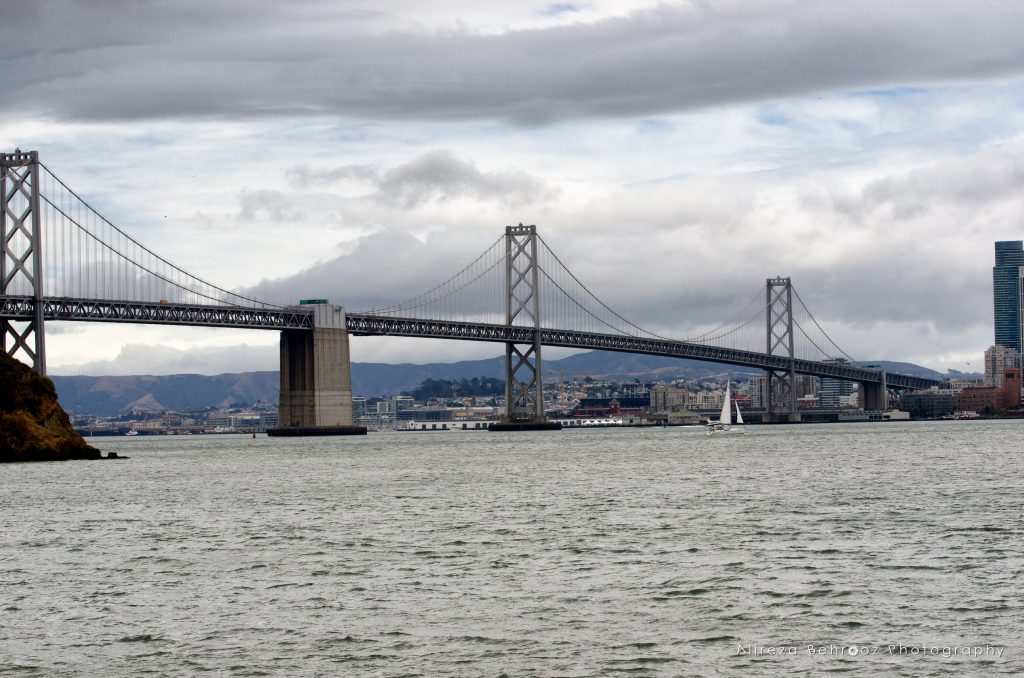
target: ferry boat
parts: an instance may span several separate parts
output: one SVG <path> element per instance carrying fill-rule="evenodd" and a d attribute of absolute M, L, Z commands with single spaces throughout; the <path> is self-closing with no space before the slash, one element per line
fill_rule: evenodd
<path fill-rule="evenodd" d="M 487 430 L 491 421 L 473 421 L 455 422 L 451 421 L 429 422 L 411 420 L 402 423 L 395 429 L 399 431 L 440 431 L 453 432 Z"/>

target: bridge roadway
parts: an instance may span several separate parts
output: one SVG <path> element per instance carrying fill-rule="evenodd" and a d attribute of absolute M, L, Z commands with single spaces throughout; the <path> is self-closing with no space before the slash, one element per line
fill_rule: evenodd
<path fill-rule="evenodd" d="M 149 302 L 120 301 L 54 297 L 44 299 L 44 321 L 82 321 L 248 328 L 253 329 L 313 329 L 312 312 L 304 309 L 288 308 L 258 308 L 231 306 Z M 25 321 L 33 319 L 34 299 L 27 296 L 1 296 L 0 301 L 0 318 Z"/>
<path fill-rule="evenodd" d="M 88 321 L 246 328 L 313 330 L 312 311 L 296 307 L 259 309 L 244 307 L 59 298 L 45 298 L 43 319 L 51 321 Z M 780 356 L 680 341 L 542 328 L 540 341 L 543 345 L 625 352 L 691 359 L 785 372 L 789 371 L 789 358 Z M 533 328 L 495 324 L 388 317 L 362 313 L 345 313 L 349 334 L 400 336 L 527 344 L 533 342 Z M 881 372 L 852 366 L 797 359 L 794 364 L 796 373 L 874 384 L 882 383 Z M 26 296 L 2 296 L 0 300 L 0 318 L 12 320 L 32 320 L 35 300 Z M 888 389 L 922 389 L 941 384 L 938 380 L 887 372 L 885 379 Z"/>

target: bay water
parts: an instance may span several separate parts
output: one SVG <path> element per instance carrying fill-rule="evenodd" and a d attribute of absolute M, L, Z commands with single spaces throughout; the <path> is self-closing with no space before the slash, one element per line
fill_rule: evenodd
<path fill-rule="evenodd" d="M 31 676 L 608 676 L 856 675 L 931 676 L 1024 673 L 1024 420 L 747 427 L 747 435 L 711 437 L 694 428 L 604 429 L 517 433 L 455 432 L 372 433 L 364 437 L 287 439 L 233 435 L 96 438 L 93 444 L 131 460 L 0 465 L 0 674 Z"/>

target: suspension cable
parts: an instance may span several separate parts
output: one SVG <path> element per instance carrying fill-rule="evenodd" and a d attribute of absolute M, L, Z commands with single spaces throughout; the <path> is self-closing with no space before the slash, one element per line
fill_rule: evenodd
<path fill-rule="evenodd" d="M 836 349 L 856 366 L 860 367 L 860 364 L 842 349 L 828 334 L 821 326 L 810 311 L 796 290 L 790 286 L 794 294 L 801 305 L 817 328 L 832 345 Z M 824 351 L 821 352 L 828 356 L 828 353 Z"/>
<path fill-rule="evenodd" d="M 90 238 L 109 251 L 118 256 L 121 260 L 134 265 L 138 268 L 171 285 L 188 293 L 192 294 L 221 303 L 225 303 L 223 299 L 205 294 L 197 290 L 186 287 L 175 281 L 169 279 L 161 274 L 134 262 L 123 253 L 109 245 L 69 216 L 64 210 L 57 206 L 45 195 L 39 196 L 55 210 L 76 226 Z M 208 285 L 220 291 L 226 291 L 212 285 Z M 241 307 L 237 304 L 229 304 L 230 306 Z"/>
<path fill-rule="evenodd" d="M 397 303 L 365 311 L 368 314 L 381 314 L 399 310 L 407 304 L 415 302 L 444 287 L 474 266 L 488 255 L 501 241 L 506 236 L 502 235 L 479 256 L 457 273 L 443 282 L 420 294 Z M 437 300 L 445 298 L 450 295 L 444 295 Z M 488 271 L 495 267 L 496 264 L 489 267 Z M 412 308 L 424 305 L 422 303 Z M 423 303 L 429 303 L 429 300 Z"/>
<path fill-rule="evenodd" d="M 674 340 L 669 338 L 661 336 L 640 327 L 622 316 L 610 308 L 587 288 L 558 257 L 542 237 L 538 233 L 537 237 L 543 244 L 547 252 L 561 267 L 583 290 L 588 295 L 607 311 L 620 320 L 641 333 L 649 335 L 654 338 L 669 340 Z M 568 296 L 572 297 L 562 290 Z"/>
<path fill-rule="evenodd" d="M 149 249 L 133 238 L 107 219 L 66 184 L 44 164 L 40 162 L 40 164 L 55 181 L 102 221 L 141 249 L 172 269 L 206 286 L 224 294 L 260 306 L 267 306 L 275 308 L 282 308 L 281 306 L 258 300 L 225 289 L 211 283 L 182 269 Z M 89 231 L 47 199 L 48 203 L 60 212 L 82 230 L 88 233 Z M 179 284 L 163 278 L 167 282 L 179 288 L 192 293 L 197 293 Z M 97 238 L 98 241 L 112 251 L 116 252 L 130 263 L 135 263 Z M 225 303 L 225 301 L 208 295 L 199 295 L 207 298 Z"/>

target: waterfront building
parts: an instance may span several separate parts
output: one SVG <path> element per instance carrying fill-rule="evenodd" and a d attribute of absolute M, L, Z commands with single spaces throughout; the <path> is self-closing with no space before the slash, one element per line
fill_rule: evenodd
<path fill-rule="evenodd" d="M 971 388 L 985 385 L 982 380 L 964 377 L 955 377 L 948 380 L 947 384 L 944 387 L 956 392 L 965 388 Z"/>
<path fill-rule="evenodd" d="M 956 400 L 957 392 L 950 390 L 937 390 L 923 390 L 903 395 L 901 399 L 901 408 L 909 412 L 915 418 L 938 418 L 952 414 L 956 409 L 957 404 Z"/>
<path fill-rule="evenodd" d="M 810 409 L 817 409 L 821 406 L 817 395 L 806 395 L 798 398 L 797 405 L 800 410 Z"/>
<path fill-rule="evenodd" d="M 674 412 L 686 409 L 688 391 L 677 387 L 656 385 L 650 389 L 650 409 L 654 412 Z"/>
<path fill-rule="evenodd" d="M 702 391 L 696 394 L 694 406 L 689 409 L 706 410 L 715 410 L 721 408 L 725 397 L 725 390 L 716 390 L 714 391 Z"/>
<path fill-rule="evenodd" d="M 574 418 L 590 418 L 619 417 L 629 415 L 638 416 L 646 413 L 650 406 L 650 397 L 595 398 L 581 398 L 573 414 Z"/>
<path fill-rule="evenodd" d="M 994 345 L 985 351 L 985 373 L 983 386 L 999 388 L 1003 386 L 1003 376 L 1006 368 L 1021 368 L 1021 352 L 1014 348 L 998 345 Z"/>
<path fill-rule="evenodd" d="M 413 397 L 404 395 L 397 395 L 392 397 L 392 406 L 391 411 L 394 415 L 396 419 L 413 419 L 413 414 L 412 410 L 415 404 Z"/>
<path fill-rule="evenodd" d="M 818 394 L 821 408 L 837 408 L 841 406 L 841 397 L 853 394 L 855 390 L 855 384 L 849 381 L 829 378 L 821 378 Z M 822 362 L 840 365 L 848 365 L 849 361 L 844 358 L 835 358 L 837 359 L 826 360 Z"/>
<path fill-rule="evenodd" d="M 995 241 L 995 264 L 993 271 L 994 331 L 996 345 L 1015 349 L 1019 352 L 1023 351 L 1022 341 L 1022 278 L 1024 278 L 1024 241 Z"/>
<path fill-rule="evenodd" d="M 839 397 L 839 401 L 838 408 L 847 408 L 856 409 L 859 405 L 859 393 L 855 390 L 854 392 Z"/>
<path fill-rule="evenodd" d="M 750 406 L 754 409 L 763 409 L 767 401 L 767 397 L 768 379 L 766 375 L 752 376 L 748 382 L 742 382 L 737 385 L 737 394 L 750 395 Z"/>
<path fill-rule="evenodd" d="M 367 398 L 357 396 L 352 398 L 353 406 L 353 413 L 355 420 L 357 420 L 366 414 L 366 406 Z"/>
<path fill-rule="evenodd" d="M 1001 388 L 1004 395 L 1004 407 L 1007 409 L 1019 409 L 1022 401 L 1022 394 L 1021 367 L 1012 368 L 1007 367 L 1004 372 Z"/>
<path fill-rule="evenodd" d="M 971 412 L 982 413 L 1000 411 L 1001 391 L 992 387 L 964 388 L 956 395 L 956 410 L 963 412 Z"/>
<path fill-rule="evenodd" d="M 799 374 L 796 377 L 796 389 L 798 399 L 813 397 L 818 398 L 820 387 L 819 378 L 815 376 Z"/>
<path fill-rule="evenodd" d="M 956 397 L 957 409 L 963 411 L 973 411 L 981 413 L 986 411 L 999 411 L 1019 408 L 1021 403 L 1021 368 L 1006 368 L 1003 377 L 1003 383 L 1000 388 L 992 387 L 968 388 L 961 390 Z"/>

